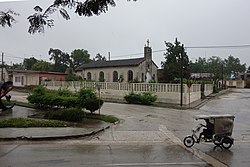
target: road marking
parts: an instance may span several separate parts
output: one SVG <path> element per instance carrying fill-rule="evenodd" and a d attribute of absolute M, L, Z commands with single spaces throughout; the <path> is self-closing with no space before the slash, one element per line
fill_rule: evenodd
<path fill-rule="evenodd" d="M 203 162 L 182 162 L 180 163 L 129 163 L 113 164 L 106 164 L 103 166 L 158 166 L 173 165 L 179 165 L 177 166 L 184 165 L 204 165 L 207 163 Z"/>

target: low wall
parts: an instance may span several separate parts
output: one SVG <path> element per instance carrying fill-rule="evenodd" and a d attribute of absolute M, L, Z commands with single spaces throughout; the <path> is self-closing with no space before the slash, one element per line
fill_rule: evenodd
<path fill-rule="evenodd" d="M 51 81 L 42 83 L 49 89 L 56 90 L 60 88 L 67 88 L 72 91 L 75 92 L 79 91 L 81 87 L 95 88 L 98 84 L 100 87 L 101 97 L 105 99 L 116 100 L 124 100 L 124 96 L 128 94 L 132 91 L 137 93 L 140 92 L 150 92 L 157 95 L 157 102 L 163 103 L 180 104 L 180 99 L 181 95 L 180 91 L 181 85 L 179 84 L 175 84 L 147 83 L 121 83 L 111 82 L 113 83 L 103 82 L 66 82 Z M 201 90 L 200 92 L 201 84 L 193 84 L 189 89 L 184 83 L 183 88 L 183 104 L 186 105 L 195 101 L 201 98 Z M 204 92 L 206 96 L 212 93 L 213 87 L 212 85 L 206 85 Z"/>

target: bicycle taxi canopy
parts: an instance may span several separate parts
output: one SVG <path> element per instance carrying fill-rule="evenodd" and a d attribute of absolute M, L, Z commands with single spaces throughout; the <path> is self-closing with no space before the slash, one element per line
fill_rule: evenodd
<path fill-rule="evenodd" d="M 220 114 L 216 115 L 197 115 L 193 117 L 197 120 L 203 119 L 204 120 L 208 119 L 210 123 L 214 124 L 214 134 L 219 135 L 217 134 L 227 135 L 225 136 L 230 136 L 232 135 L 233 127 L 234 120 L 235 116 L 230 114 Z"/>

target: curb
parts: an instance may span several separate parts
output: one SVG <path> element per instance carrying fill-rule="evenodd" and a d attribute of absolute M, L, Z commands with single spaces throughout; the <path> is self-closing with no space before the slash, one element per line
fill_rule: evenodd
<path fill-rule="evenodd" d="M 54 136 L 50 136 L 46 137 L 40 136 L 41 137 L 37 136 L 35 137 L 29 136 L 31 137 L 23 136 L 14 137 L 6 138 L 0 138 L 0 141 L 11 141 L 20 140 L 25 141 L 29 140 L 30 142 L 30 140 L 35 141 L 52 140 L 69 139 L 73 139 L 95 135 L 106 130 L 107 129 L 108 129 L 112 126 L 110 125 L 107 126 L 102 128 L 98 130 L 93 131 L 88 133 L 77 135 L 70 135 Z"/>

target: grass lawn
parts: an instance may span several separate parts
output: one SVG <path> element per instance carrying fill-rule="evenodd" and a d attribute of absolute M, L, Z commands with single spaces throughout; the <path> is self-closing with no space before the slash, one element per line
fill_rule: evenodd
<path fill-rule="evenodd" d="M 65 127 L 70 126 L 70 124 L 69 122 L 54 120 L 43 120 L 39 119 L 23 118 L 9 118 L 11 119 L 1 120 L 0 123 L 0 128 L 13 127 L 21 128 L 34 127 Z"/>

